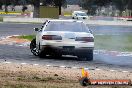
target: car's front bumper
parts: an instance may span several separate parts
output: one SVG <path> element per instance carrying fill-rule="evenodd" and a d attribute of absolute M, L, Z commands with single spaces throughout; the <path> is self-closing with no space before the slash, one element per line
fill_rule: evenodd
<path fill-rule="evenodd" d="M 86 16 L 77 16 L 78 19 L 88 19 L 88 17 Z"/>

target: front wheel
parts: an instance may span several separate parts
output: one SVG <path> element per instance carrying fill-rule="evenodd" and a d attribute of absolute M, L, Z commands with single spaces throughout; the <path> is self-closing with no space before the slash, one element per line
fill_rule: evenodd
<path fill-rule="evenodd" d="M 39 54 L 39 53 L 36 47 L 36 39 L 33 39 L 30 44 L 30 49 L 33 54 L 33 55 L 38 56 Z"/>

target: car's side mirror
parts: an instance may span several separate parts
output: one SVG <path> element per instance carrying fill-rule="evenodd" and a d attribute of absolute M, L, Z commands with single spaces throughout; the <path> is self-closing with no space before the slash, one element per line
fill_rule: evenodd
<path fill-rule="evenodd" d="M 92 34 L 93 34 L 93 31 L 91 30 L 88 31 Z"/>
<path fill-rule="evenodd" d="M 34 28 L 35 31 L 39 31 L 39 28 Z"/>

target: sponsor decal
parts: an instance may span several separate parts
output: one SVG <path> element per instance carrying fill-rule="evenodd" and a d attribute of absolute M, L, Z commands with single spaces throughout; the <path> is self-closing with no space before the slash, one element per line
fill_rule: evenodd
<path fill-rule="evenodd" d="M 79 80 L 79 81 L 82 86 L 95 85 L 132 85 L 131 80 L 129 79 L 90 79 L 88 71 L 85 71 L 83 67 L 82 70 L 82 76 Z"/>

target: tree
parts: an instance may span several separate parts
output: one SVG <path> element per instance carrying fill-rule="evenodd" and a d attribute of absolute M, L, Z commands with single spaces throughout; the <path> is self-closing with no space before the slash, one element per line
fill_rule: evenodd
<path fill-rule="evenodd" d="M 122 11 L 126 9 L 132 10 L 132 0 L 112 0 L 112 2 L 116 5 L 118 9 Z"/>
<path fill-rule="evenodd" d="M 59 15 L 61 15 L 61 7 L 66 5 L 66 0 L 44 0 L 45 2 L 44 1 L 45 5 L 50 5 L 59 7 Z"/>
<path fill-rule="evenodd" d="M 34 11 L 33 16 L 34 18 L 38 18 L 39 16 L 39 12 L 40 4 L 40 0 L 32 0 L 32 3 L 34 7 Z"/>
<path fill-rule="evenodd" d="M 0 9 L 2 9 L 2 5 L 6 6 L 4 7 L 5 9 L 6 14 L 8 12 L 8 8 L 7 7 L 13 3 L 14 3 L 15 5 L 17 0 L 0 0 Z"/>
<path fill-rule="evenodd" d="M 3 3 L 1 1 L 0 3 L 0 10 L 2 10 L 2 7 Z"/>
<path fill-rule="evenodd" d="M 110 5 L 111 3 L 116 6 L 119 11 L 120 9 L 120 13 L 121 12 L 127 9 L 132 10 L 132 0 L 82 0 L 82 2 L 81 3 L 83 8 L 88 9 L 89 12 L 89 9 L 93 9 L 91 10 L 95 12 L 95 11 L 98 7 L 107 6 L 105 5 Z M 90 11 L 90 13 L 91 13 L 91 12 Z"/>
<path fill-rule="evenodd" d="M 59 8 L 59 15 L 61 15 L 61 10 L 62 4 L 66 1 L 64 0 L 53 0 L 53 1 L 56 7 L 57 5 Z"/>
<path fill-rule="evenodd" d="M 48 5 L 58 6 L 59 8 L 59 15 L 61 15 L 61 8 L 66 2 L 66 0 L 0 0 L 0 6 L 4 5 L 5 5 L 5 11 L 8 12 L 7 6 L 11 4 L 11 3 L 15 4 L 19 4 L 24 6 L 23 7 L 27 4 L 32 4 L 34 7 L 34 12 L 33 17 L 39 17 L 39 13 L 40 1 L 44 3 L 44 5 L 50 4 Z M 2 2 L 2 5 L 1 4 Z M 24 12 L 24 9 L 23 10 Z"/>

